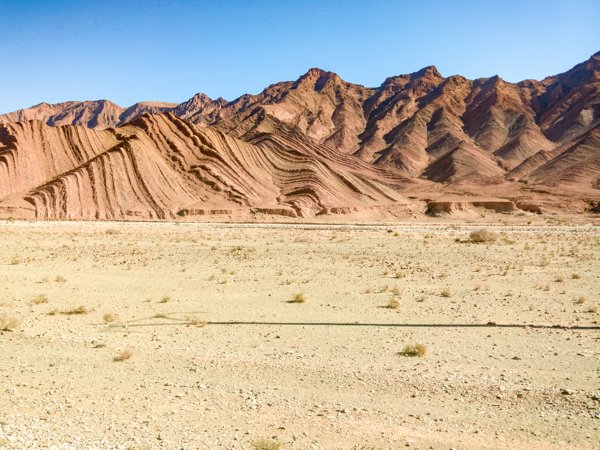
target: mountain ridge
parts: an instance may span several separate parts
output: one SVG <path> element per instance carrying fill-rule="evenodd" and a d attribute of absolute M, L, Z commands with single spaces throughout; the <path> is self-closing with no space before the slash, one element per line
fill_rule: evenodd
<path fill-rule="evenodd" d="M 581 212 L 600 196 L 600 51 L 568 71 L 542 79 L 510 83 L 497 76 L 470 80 L 457 74 L 444 78 L 434 65 L 413 73 L 388 77 L 376 88 L 346 82 L 335 73 L 312 67 L 296 80 L 274 83 L 257 94 L 245 94 L 232 101 L 210 98 L 200 92 L 183 103 L 141 102 L 125 108 L 106 100 L 39 105 L 0 116 L 0 173 L 6 180 L 0 183 L 0 208 L 14 201 L 38 217 L 128 218 L 128 211 L 137 211 L 132 217 L 168 218 L 185 211 L 204 211 L 203 202 L 215 212 L 243 208 L 304 217 L 333 212 L 378 207 L 417 212 L 429 198 L 455 194 L 540 202 L 551 207 Z M 218 166 L 174 165 L 187 152 L 190 161 L 207 146 L 221 161 Z M 137 181 L 122 186 L 131 194 L 123 205 L 113 198 L 125 195 L 91 183 L 103 178 L 118 185 L 123 177 Z M 92 192 L 87 204 L 92 214 L 56 200 L 76 193 L 84 197 Z M 276 196 L 254 196 L 251 183 L 267 185 Z M 254 172 L 249 174 L 239 161 L 248 157 L 239 153 L 241 147 L 257 161 L 246 160 Z M 139 162 L 140 141 L 146 144 L 148 161 Z M 42 154 L 49 149 L 59 155 L 55 162 Z M 103 195 L 107 211 L 100 205 L 90 206 Z M 157 192 L 170 192 L 171 201 Z M 32 181 L 24 184 L 17 174 Z M 174 189 L 167 186 L 174 179 Z M 233 197 L 221 196 L 228 191 Z"/>

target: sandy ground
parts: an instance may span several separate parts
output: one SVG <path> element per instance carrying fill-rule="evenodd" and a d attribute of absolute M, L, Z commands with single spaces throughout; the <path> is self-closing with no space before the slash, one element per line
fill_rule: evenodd
<path fill-rule="evenodd" d="M 11 331 L 0 332 L 0 448 L 266 448 L 279 442 L 282 448 L 517 448 L 540 449 L 597 448 L 600 441 L 600 297 L 600 229 L 592 227 L 499 227 L 500 239 L 492 244 L 465 243 L 472 228 L 459 226 L 336 227 L 236 226 L 197 224 L 40 223 L 4 222 L 0 224 L 0 318 Z M 406 344 L 424 344 L 428 353 L 421 358 L 401 355 Z M 288 303 L 297 294 L 304 294 L 305 303 Z M 131 356 L 121 362 L 113 359 L 125 350 Z"/>

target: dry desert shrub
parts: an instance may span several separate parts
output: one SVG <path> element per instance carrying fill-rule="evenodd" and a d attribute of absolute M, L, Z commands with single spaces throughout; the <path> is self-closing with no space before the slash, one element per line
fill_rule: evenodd
<path fill-rule="evenodd" d="M 573 273 L 571 276 L 572 279 L 580 279 L 581 277 L 581 275 L 577 273 Z"/>
<path fill-rule="evenodd" d="M 584 296 L 582 295 L 578 297 L 575 301 L 576 304 L 581 304 L 585 303 L 586 300 Z"/>
<path fill-rule="evenodd" d="M 208 323 L 208 322 L 196 316 L 190 316 L 186 317 L 186 323 L 188 326 L 205 327 Z"/>
<path fill-rule="evenodd" d="M 55 282 L 60 283 L 64 283 L 68 280 L 60 275 L 55 278 Z"/>
<path fill-rule="evenodd" d="M 297 293 L 293 295 L 291 300 L 288 301 L 288 303 L 304 303 L 306 302 L 306 298 L 304 294 L 302 293 Z"/>
<path fill-rule="evenodd" d="M 113 359 L 113 361 L 117 362 L 121 362 L 129 359 L 133 354 L 133 352 L 131 350 L 127 349 L 121 352 L 116 356 Z"/>
<path fill-rule="evenodd" d="M 594 313 L 594 314 L 598 312 L 598 308 L 595 306 L 591 306 L 585 311 L 588 313 Z"/>
<path fill-rule="evenodd" d="M 494 242 L 498 239 L 498 235 L 494 232 L 486 229 L 479 229 L 471 232 L 469 236 L 469 242 L 476 243 L 485 243 Z"/>
<path fill-rule="evenodd" d="M 48 299 L 47 295 L 43 294 L 39 294 L 41 295 L 38 295 L 32 299 L 31 304 L 36 305 L 44 304 L 48 303 L 49 299 Z"/>
<path fill-rule="evenodd" d="M 20 258 L 16 257 L 12 257 L 10 261 L 10 265 L 17 265 L 21 263 L 22 262 Z"/>
<path fill-rule="evenodd" d="M 105 313 L 103 316 L 103 321 L 106 323 L 111 323 L 117 321 L 118 317 L 116 314 L 112 313 Z"/>
<path fill-rule="evenodd" d="M 159 301 L 159 303 L 166 303 L 170 301 L 171 301 L 171 297 L 165 295 L 165 296 L 162 297 Z"/>
<path fill-rule="evenodd" d="M 152 318 L 159 319 L 165 319 L 169 317 L 166 314 L 162 313 L 157 313 L 153 315 Z"/>
<path fill-rule="evenodd" d="M 278 450 L 281 448 L 281 444 L 277 441 L 270 439 L 259 439 L 261 440 L 254 441 L 252 444 L 254 450 Z"/>
<path fill-rule="evenodd" d="M 12 331 L 18 327 L 20 323 L 18 319 L 9 316 L 5 314 L 0 314 L 0 331 Z"/>
<path fill-rule="evenodd" d="M 445 298 L 449 298 L 453 296 L 452 295 L 451 293 L 448 289 L 444 289 L 440 294 L 441 296 Z"/>
<path fill-rule="evenodd" d="M 403 350 L 403 351 L 399 353 L 404 356 L 417 357 L 424 357 L 427 353 L 427 348 L 426 346 L 422 344 L 417 343 L 415 344 L 410 344 L 405 346 Z"/>
<path fill-rule="evenodd" d="M 400 307 L 400 303 L 398 299 L 396 297 L 392 297 L 388 302 L 386 306 L 386 308 L 391 309 L 397 309 Z"/>
<path fill-rule="evenodd" d="M 81 305 L 68 310 L 66 310 L 62 313 L 65 315 L 83 315 L 88 313 L 89 312 L 86 306 Z"/>

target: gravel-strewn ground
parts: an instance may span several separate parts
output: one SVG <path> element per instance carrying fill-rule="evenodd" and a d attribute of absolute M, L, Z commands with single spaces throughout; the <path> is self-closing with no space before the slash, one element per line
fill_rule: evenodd
<path fill-rule="evenodd" d="M 597 448 L 600 437 L 600 315 L 600 232 L 595 227 L 555 228 L 496 228 L 500 239 L 490 244 L 465 243 L 472 227 L 403 226 L 399 227 L 260 226 L 240 227 L 192 224 L 41 223 L 0 223 L 0 321 L 19 320 L 12 331 L 0 332 L 0 448 L 249 448 L 260 439 L 276 440 L 285 448 L 517 448 L 540 449 Z M 424 358 L 400 355 L 406 344 L 422 343 L 428 350 Z M 288 303 L 299 292 L 306 297 L 305 303 Z M 124 361 L 112 360 L 126 349 L 132 354 Z M 398 308 L 387 307 L 394 298 Z"/>

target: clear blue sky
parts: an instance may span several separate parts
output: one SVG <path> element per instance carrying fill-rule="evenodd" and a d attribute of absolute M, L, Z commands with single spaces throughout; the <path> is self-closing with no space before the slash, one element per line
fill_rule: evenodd
<path fill-rule="evenodd" d="M 345 80 L 369 86 L 377 86 L 388 76 L 415 71 L 427 65 L 436 65 L 443 75 L 461 74 L 470 78 L 487 77 L 497 74 L 509 81 L 543 77 L 565 71 L 600 50 L 600 0 L 453 0 L 374 1 L 288 0 L 267 1 L 103 0 L 81 1 L 59 0 L 0 0 L 0 114 L 39 103 L 107 98 L 125 106 L 144 100 L 184 101 L 197 92 L 231 100 L 244 93 L 256 93 L 273 82 L 295 79 L 313 66 L 337 72 Z"/>

